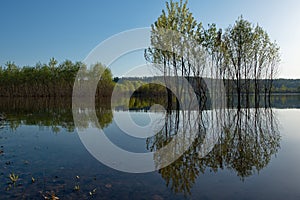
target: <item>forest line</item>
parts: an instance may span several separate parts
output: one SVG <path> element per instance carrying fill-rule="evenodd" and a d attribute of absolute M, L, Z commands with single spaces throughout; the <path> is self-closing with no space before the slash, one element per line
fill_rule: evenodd
<path fill-rule="evenodd" d="M 30 66 L 20 67 L 12 62 L 7 62 L 4 68 L 0 66 L 0 97 L 71 97 L 72 95 L 73 85 L 79 68 L 84 66 L 84 64 L 80 62 L 74 62 L 67 60 L 59 64 L 54 58 L 51 58 L 48 64 L 44 64 L 38 63 L 34 66 Z M 102 96 L 110 96 L 112 90 L 116 83 L 120 84 L 119 88 L 124 92 L 133 92 L 137 88 L 136 94 L 139 94 L 145 96 L 163 96 L 166 92 L 164 87 L 157 86 L 148 83 L 156 79 L 163 80 L 163 77 L 114 77 L 109 69 L 107 69 L 106 78 L 101 80 L 99 84 L 106 87 L 101 87 L 102 93 L 101 91 Z M 300 79 L 284 79 L 274 79 L 272 83 L 272 93 L 300 93 Z M 254 80 L 249 80 L 250 87 L 249 88 L 249 92 L 253 94 L 254 92 Z M 224 79 L 224 83 L 226 88 L 229 86 L 225 83 L 230 83 L 229 85 L 234 86 L 233 81 Z M 268 81 L 263 79 L 262 79 L 258 80 L 262 86 Z M 186 77 L 186 79 L 191 79 L 194 77 Z M 237 90 L 234 87 L 229 90 Z M 240 79 L 243 83 L 246 80 Z M 259 93 L 263 93 L 262 89 Z"/>

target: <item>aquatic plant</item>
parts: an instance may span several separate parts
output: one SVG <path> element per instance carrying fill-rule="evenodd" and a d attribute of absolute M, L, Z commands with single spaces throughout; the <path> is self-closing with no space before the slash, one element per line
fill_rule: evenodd
<path fill-rule="evenodd" d="M 96 194 L 96 188 L 94 189 L 88 193 L 90 194 L 88 195 L 92 196 Z"/>
<path fill-rule="evenodd" d="M 11 182 L 15 184 L 18 180 L 19 179 L 18 175 L 17 175 L 13 173 L 12 173 L 8 175 L 10 176 L 9 177 L 11 181 Z"/>
<path fill-rule="evenodd" d="M 79 185 L 75 185 L 73 190 L 75 191 L 79 191 L 80 190 L 80 186 Z"/>
<path fill-rule="evenodd" d="M 51 193 L 47 192 L 46 191 L 47 196 L 45 195 L 41 195 L 43 196 L 45 200 L 59 200 L 59 196 L 58 198 L 53 191 Z"/>

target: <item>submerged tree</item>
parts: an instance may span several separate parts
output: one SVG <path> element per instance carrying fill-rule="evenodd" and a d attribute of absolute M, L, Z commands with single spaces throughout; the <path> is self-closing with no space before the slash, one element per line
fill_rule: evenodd
<path fill-rule="evenodd" d="M 240 16 L 233 26 L 229 26 L 224 32 L 214 24 L 208 25 L 207 29 L 203 28 L 202 23 L 197 23 L 187 6 L 187 1 L 175 2 L 171 1 L 166 3 L 166 8 L 151 27 L 151 46 L 145 52 L 145 56 L 146 60 L 157 65 L 155 66 L 162 72 L 164 77 L 171 77 L 176 80 L 179 77 L 185 78 L 192 84 L 199 99 L 205 101 L 207 97 L 207 91 L 206 84 L 202 81 L 203 77 L 209 77 L 213 80 L 217 80 L 222 79 L 227 88 L 227 95 L 237 95 L 237 107 L 250 106 L 250 94 L 254 92 L 256 108 L 259 106 L 259 93 L 265 93 L 265 105 L 270 99 L 273 79 L 276 77 L 278 65 L 280 60 L 279 49 L 276 43 L 271 41 L 269 36 L 265 30 L 258 25 L 254 25 Z M 172 94 L 168 88 L 168 101 L 171 102 Z M 181 90 L 179 82 L 177 90 Z M 167 79 L 165 84 L 168 86 Z M 219 88 L 213 88 L 215 91 Z"/>
<path fill-rule="evenodd" d="M 259 105 L 259 94 L 264 91 L 265 95 L 265 101 L 267 98 L 267 93 L 270 94 L 272 86 L 272 82 L 276 75 L 278 65 L 280 60 L 279 55 L 279 49 L 276 43 L 271 41 L 267 33 L 258 25 L 255 27 L 249 22 L 240 17 L 235 23 L 233 27 L 227 28 L 225 34 L 223 35 L 224 55 L 227 66 L 223 69 L 231 71 L 232 80 L 234 80 L 236 91 L 238 98 L 238 108 L 241 108 L 242 101 L 241 96 L 243 93 L 246 97 L 246 106 L 249 106 L 249 96 L 252 91 L 255 95 L 255 104 L 257 108 Z M 255 88 L 251 91 L 251 85 Z M 270 96 L 269 97 L 270 102 Z"/>
<path fill-rule="evenodd" d="M 186 78 L 193 86 L 199 100 L 208 98 L 206 84 L 200 80 L 207 76 L 211 81 L 222 80 L 227 89 L 227 95 L 237 96 L 237 109 L 214 109 L 207 111 L 202 107 L 198 113 L 188 109 L 182 109 L 176 112 L 167 112 L 164 127 L 154 136 L 147 139 L 147 146 L 150 151 L 155 151 L 164 147 L 171 142 L 181 130 L 186 138 L 192 138 L 191 135 L 198 134 L 193 144 L 188 151 L 172 164 L 158 171 L 175 192 L 189 193 L 192 186 L 199 174 L 204 172 L 208 168 L 214 171 L 226 168 L 236 171 L 237 175 L 243 179 L 267 166 L 272 156 L 278 151 L 280 138 L 275 115 L 271 109 L 258 110 L 260 92 L 265 92 L 265 104 L 270 95 L 273 80 L 276 74 L 279 61 L 279 49 L 276 43 L 271 41 L 267 33 L 259 25 L 255 26 L 240 16 L 234 24 L 223 31 L 214 24 L 209 25 L 207 29 L 195 20 L 187 7 L 187 2 L 175 2 L 171 1 L 166 3 L 166 8 L 151 27 L 151 47 L 145 51 L 145 57 L 148 62 L 160 64 L 155 66 L 162 71 L 165 78 L 166 86 L 170 76 L 175 80 L 179 80 L 178 77 Z M 255 109 L 250 109 L 250 93 L 255 94 Z M 168 95 L 168 103 L 172 102 L 172 96 L 171 91 L 167 89 Z M 182 144 L 178 144 L 172 153 L 177 154 L 176 150 L 182 148 Z M 162 159 L 159 155 L 153 158 L 159 164 Z M 220 88 L 216 86 L 213 90 L 218 92 Z M 177 90 L 181 90 L 181 85 L 177 84 Z M 211 133 L 211 140 L 205 138 Z M 190 117 L 196 113 L 197 118 Z M 189 95 L 189 94 L 179 92 L 178 94 Z M 169 104 L 167 110 L 173 108 Z M 211 145 L 209 141 L 216 141 Z"/>
<path fill-rule="evenodd" d="M 164 9 L 155 23 L 151 25 L 151 46 L 145 52 L 145 56 L 146 60 L 157 65 L 156 66 L 163 74 L 167 88 L 168 103 L 169 102 L 167 110 L 172 109 L 172 91 L 167 87 L 171 86 L 170 82 L 174 81 L 176 85 L 176 94 L 183 94 L 183 89 L 181 80 L 186 77 L 190 81 L 190 76 L 199 76 L 203 71 L 203 53 L 196 42 L 200 41 L 199 32 L 202 27 L 201 23 L 198 25 L 192 14 L 187 7 L 187 1 L 183 2 L 184 1 L 176 2 L 171 1 L 166 3 L 166 12 Z M 179 109 L 179 97 L 177 97 L 176 104 L 177 109 Z"/>

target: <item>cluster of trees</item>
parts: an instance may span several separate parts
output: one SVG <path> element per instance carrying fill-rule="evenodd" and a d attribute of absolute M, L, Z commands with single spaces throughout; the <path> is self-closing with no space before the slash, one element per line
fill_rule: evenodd
<path fill-rule="evenodd" d="M 186 153 L 170 165 L 159 170 L 167 185 L 171 187 L 173 191 L 178 192 L 190 193 L 191 188 L 197 177 L 208 169 L 215 171 L 226 168 L 233 170 L 243 179 L 262 169 L 267 166 L 271 158 L 279 149 L 280 139 L 276 118 L 271 109 L 259 109 L 261 92 L 264 94 L 265 105 L 270 104 L 270 96 L 272 89 L 273 81 L 277 74 L 280 60 L 279 49 L 276 43 L 272 41 L 264 29 L 245 20 L 242 16 L 237 19 L 235 23 L 224 30 L 218 29 L 214 23 L 206 27 L 196 21 L 187 6 L 187 2 L 175 2 L 171 1 L 166 3 L 166 8 L 152 26 L 151 39 L 151 45 L 144 53 L 146 60 L 154 64 L 162 72 L 167 88 L 170 84 L 170 80 L 175 80 L 177 92 L 183 96 L 176 96 L 175 111 L 166 112 L 165 125 L 155 136 L 147 139 L 147 148 L 153 152 L 166 146 L 170 141 L 175 142 L 173 156 L 182 148 L 186 138 L 192 138 L 196 133 L 196 138 Z M 206 111 L 204 107 L 209 100 L 207 92 L 220 92 L 221 87 L 216 84 L 211 84 L 213 91 L 206 91 L 210 88 L 206 80 L 216 83 L 222 82 L 227 92 L 238 109 L 217 109 Z M 182 87 L 183 77 L 191 83 L 199 101 L 200 111 L 191 113 L 192 108 L 179 110 L 179 100 L 188 93 Z M 174 107 L 174 96 L 171 90 L 166 88 L 168 109 Z M 157 166 L 160 166 L 163 161 L 161 156 L 157 152 L 154 156 Z M 250 109 L 250 95 L 254 96 L 255 109 Z"/>
<path fill-rule="evenodd" d="M 67 60 L 59 64 L 54 58 L 51 58 L 48 64 L 44 64 L 38 63 L 34 66 L 30 66 L 18 67 L 14 62 L 9 62 L 3 67 L 0 66 L 0 96 L 5 97 L 71 97 L 74 83 L 79 68 L 85 68 L 84 76 L 96 75 L 103 72 L 101 79 L 98 85 L 97 96 L 109 96 L 113 88 L 114 84 L 112 77 L 111 71 L 98 63 L 88 69 L 82 62 L 74 62 Z"/>
<path fill-rule="evenodd" d="M 163 72 L 164 76 L 184 77 L 188 79 L 196 76 L 198 80 L 195 84 L 195 89 L 200 94 L 205 93 L 206 88 L 203 86 L 202 77 L 210 77 L 214 79 L 222 79 L 227 87 L 227 93 L 235 93 L 238 97 L 238 108 L 240 108 L 242 103 L 249 104 L 250 85 L 250 80 L 253 80 L 255 99 L 258 105 L 261 90 L 265 95 L 265 99 L 270 96 L 272 88 L 272 82 L 277 73 L 277 69 L 280 59 L 279 48 L 275 42 L 271 41 L 266 31 L 258 25 L 254 25 L 247 21 L 241 15 L 234 24 L 223 31 L 214 24 L 209 25 L 206 29 L 202 24 L 197 22 L 187 7 L 187 2 L 175 2 L 171 1 L 166 3 L 166 8 L 152 26 L 151 45 L 145 52 L 145 57 L 149 62 L 159 64 L 157 68 Z M 199 100 L 206 100 L 205 95 L 199 95 Z M 171 91 L 167 90 L 169 99 L 171 99 Z M 267 81 L 259 82 L 260 78 Z M 245 98 L 241 98 L 244 94 Z"/>
<path fill-rule="evenodd" d="M 116 89 L 120 91 L 118 92 L 127 92 L 132 93 L 137 89 L 139 88 L 144 84 L 146 83 L 142 81 L 137 78 L 136 80 L 130 80 L 124 79 L 114 78 L 114 81 L 118 84 Z"/>
<path fill-rule="evenodd" d="M 159 98 L 164 98 L 166 95 L 166 90 L 164 86 L 163 85 L 163 77 L 153 76 L 149 77 L 120 77 L 122 78 L 116 77 L 114 78 L 114 82 L 117 82 L 115 90 L 120 93 L 128 93 L 132 94 L 132 98 L 136 97 L 143 98 L 148 98 L 150 99 L 154 97 Z"/>

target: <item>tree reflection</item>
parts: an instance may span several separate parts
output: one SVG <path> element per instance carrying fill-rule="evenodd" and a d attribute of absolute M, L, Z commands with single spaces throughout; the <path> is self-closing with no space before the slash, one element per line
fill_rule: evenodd
<path fill-rule="evenodd" d="M 73 119 L 72 108 L 72 98 L 0 98 L 0 113 L 5 113 L 6 119 L 1 122 L 3 124 L 7 124 L 12 130 L 16 130 L 19 126 L 24 125 L 35 125 L 41 127 L 50 127 L 53 133 L 57 133 L 63 130 L 70 132 L 74 132 L 75 127 Z M 110 98 L 97 98 L 95 101 L 96 110 L 96 114 L 98 118 L 99 124 L 102 128 L 107 127 L 111 122 L 112 124 L 113 115 L 112 111 L 110 107 Z M 88 127 L 87 120 L 83 120 L 79 127 L 80 128 L 84 128 Z M 81 114 L 82 118 L 87 117 L 87 115 Z M 89 113 L 89 110 L 85 111 Z"/>
<path fill-rule="evenodd" d="M 177 193 L 190 194 L 192 188 L 197 178 L 208 170 L 216 172 L 223 169 L 228 169 L 233 171 L 243 180 L 247 177 L 257 173 L 268 165 L 271 159 L 272 155 L 276 154 L 280 147 L 280 135 L 278 129 L 278 123 L 275 112 L 269 108 L 243 108 L 241 109 L 224 109 L 204 110 L 197 112 L 190 110 L 180 111 L 174 110 L 165 113 L 165 122 L 163 127 L 157 134 L 152 137 L 147 139 L 147 149 L 153 152 L 155 152 L 168 144 L 177 135 L 179 131 L 183 131 L 184 141 L 189 139 L 191 135 L 195 134 L 196 138 L 188 150 L 173 163 L 159 171 L 167 186 Z M 0 113 L 5 113 L 8 123 L 12 129 L 17 129 L 21 124 L 30 125 L 45 126 L 50 127 L 55 131 L 62 129 L 69 131 L 74 131 L 74 126 L 71 103 L 71 99 L 20 99 L 14 98 L 14 100 L 8 99 L 2 99 L 0 106 Z M 96 99 L 96 113 L 99 121 L 99 125 L 103 128 L 107 126 L 112 122 L 113 116 L 110 106 L 110 99 L 107 100 L 103 99 Z M 89 115 L 89 110 L 78 110 L 81 118 L 79 128 L 85 128 L 89 127 L 88 120 Z M 147 103 L 134 98 L 134 104 L 140 109 L 146 107 Z M 176 142 L 175 148 L 182 148 L 182 138 Z M 155 154 L 157 163 L 163 158 Z M 154 103 L 160 103 L 160 101 L 151 101 L 148 106 Z M 79 107 L 86 108 L 84 101 Z"/>
<path fill-rule="evenodd" d="M 165 180 L 167 185 L 176 193 L 190 194 L 193 185 L 199 175 L 204 173 L 207 169 L 216 172 L 219 170 L 226 169 L 233 170 L 242 180 L 258 172 L 267 166 L 272 156 L 280 149 L 280 135 L 278 129 L 278 123 L 274 112 L 271 108 L 265 109 L 246 108 L 244 109 L 230 109 L 203 111 L 197 117 L 192 119 L 188 116 L 192 112 L 172 112 L 166 115 L 166 122 L 164 128 L 155 136 L 147 140 L 147 146 L 149 150 L 155 151 L 169 143 L 181 127 L 185 127 L 187 124 L 192 125 L 192 129 L 186 129 L 185 135 L 188 136 L 191 130 L 197 132 L 197 137 L 188 151 L 172 164 L 158 171 Z"/>

